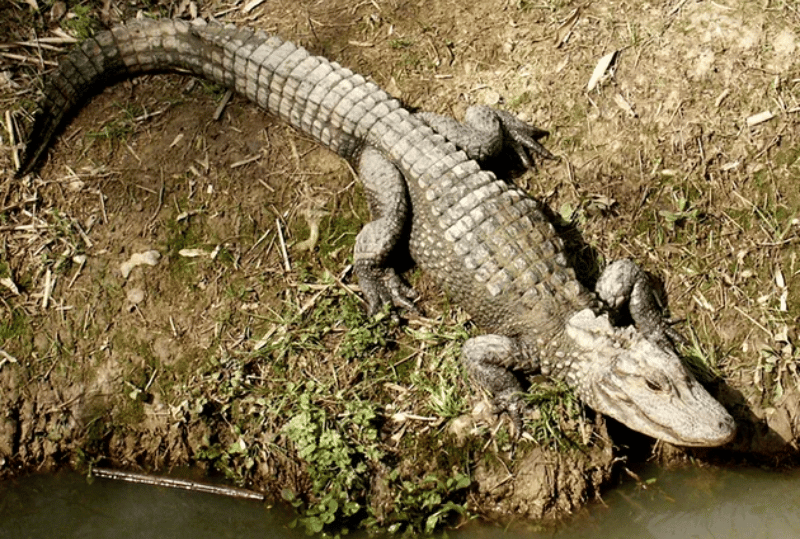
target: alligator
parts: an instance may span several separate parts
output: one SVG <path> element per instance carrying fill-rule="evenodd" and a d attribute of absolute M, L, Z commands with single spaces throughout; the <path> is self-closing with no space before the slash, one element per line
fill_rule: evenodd
<path fill-rule="evenodd" d="M 260 31 L 201 21 L 139 19 L 89 38 L 63 58 L 45 85 L 18 171 L 20 177 L 35 171 L 62 126 L 89 97 L 111 83 L 140 74 L 171 72 L 192 74 L 231 88 L 354 164 L 358 171 L 373 218 L 356 237 L 353 268 L 371 314 L 386 306 L 414 310 L 416 293 L 403 281 L 392 256 L 396 247 L 406 248 L 417 265 L 466 310 L 483 333 L 464 343 L 460 357 L 471 380 L 490 394 L 498 413 L 508 413 L 518 431 L 526 406 L 521 382 L 532 372 L 565 382 L 586 405 L 648 436 L 680 446 L 722 446 L 735 436 L 735 423 L 729 414 L 697 381 L 676 354 L 679 336 L 662 316 L 648 275 L 630 260 L 615 261 L 604 270 L 593 291 L 581 284 L 566 258 L 564 245 L 540 202 L 480 165 L 496 155 L 517 155 L 524 166 L 531 166 L 534 157 L 550 160 L 554 156 L 537 141 L 547 133 L 506 112 L 483 106 L 469 107 L 463 123 L 435 113 L 413 113 L 368 79 L 280 38 Z M 627 308 L 634 324 L 615 326 L 613 314 Z"/>

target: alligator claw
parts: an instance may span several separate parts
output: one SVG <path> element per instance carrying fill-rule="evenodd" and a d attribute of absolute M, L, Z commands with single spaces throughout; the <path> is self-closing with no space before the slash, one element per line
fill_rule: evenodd
<path fill-rule="evenodd" d="M 667 321 L 662 318 L 653 325 L 648 326 L 647 323 L 637 323 L 637 326 L 640 326 L 642 333 L 650 340 L 659 346 L 677 351 L 678 347 L 683 346 L 688 346 L 688 341 L 682 334 L 671 327 Z"/>
<path fill-rule="evenodd" d="M 378 268 L 366 263 L 361 264 L 357 263 L 354 270 L 359 280 L 359 284 L 366 300 L 368 314 L 372 316 L 380 312 L 385 305 L 402 308 L 415 314 L 419 313 L 413 302 L 419 295 L 414 290 L 405 284 L 393 268 Z"/>
<path fill-rule="evenodd" d="M 523 432 L 523 413 L 527 410 L 528 406 L 522 398 L 519 393 L 515 391 L 514 393 L 507 395 L 499 395 L 495 397 L 494 401 L 498 414 L 507 413 L 513 425 L 514 429 L 513 438 L 519 438 Z"/>
<path fill-rule="evenodd" d="M 532 153 L 543 159 L 554 160 L 558 159 L 537 140 L 549 134 L 548 132 L 527 123 L 521 120 L 509 112 L 496 109 L 495 113 L 500 120 L 508 143 L 517 154 L 524 166 L 529 168 L 534 165 L 530 157 Z"/>

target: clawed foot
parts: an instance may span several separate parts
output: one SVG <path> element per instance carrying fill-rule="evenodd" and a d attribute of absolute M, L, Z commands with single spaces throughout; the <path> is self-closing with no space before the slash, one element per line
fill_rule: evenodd
<path fill-rule="evenodd" d="M 640 331 L 650 340 L 659 346 L 663 348 L 671 349 L 677 351 L 679 347 L 684 347 L 689 344 L 687 340 L 684 336 L 669 325 L 669 322 L 661 318 L 659 322 L 653 327 L 648 328 L 644 327 Z"/>
<path fill-rule="evenodd" d="M 428 112 L 417 113 L 417 117 L 465 151 L 470 158 L 483 162 L 498 156 L 505 147 L 513 149 L 525 167 L 529 168 L 533 166 L 533 155 L 543 159 L 556 159 L 556 157 L 537 141 L 549 133 L 524 122 L 511 113 L 482 105 L 469 107 L 463 124 L 450 117 Z"/>
<path fill-rule="evenodd" d="M 378 268 L 366 263 L 356 263 L 355 272 L 359 280 L 359 284 L 368 306 L 368 314 L 372 316 L 380 312 L 385 305 L 402 308 L 413 313 L 418 314 L 414 301 L 419 296 L 413 289 L 405 284 L 393 268 Z"/>
<path fill-rule="evenodd" d="M 529 408 L 519 393 L 515 391 L 514 393 L 499 395 L 493 399 L 497 414 L 507 413 L 514 427 L 514 437 L 518 438 L 522 435 L 523 429 L 523 413 Z"/>
<path fill-rule="evenodd" d="M 498 110 L 493 111 L 500 120 L 507 144 L 515 151 L 523 165 L 528 169 L 535 165 L 531 158 L 531 154 L 535 154 L 542 159 L 554 160 L 558 159 L 537 140 L 549 134 L 548 132 L 522 121 L 509 112 Z"/>
<path fill-rule="evenodd" d="M 681 334 L 672 328 L 664 318 L 658 304 L 655 292 L 646 273 L 642 270 L 631 260 L 624 259 L 616 261 L 607 267 L 598 281 L 596 287 L 597 294 L 612 310 L 616 310 L 627 303 L 632 318 L 638 330 L 654 343 L 663 348 L 676 350 L 678 346 L 684 346 L 688 343 Z"/>

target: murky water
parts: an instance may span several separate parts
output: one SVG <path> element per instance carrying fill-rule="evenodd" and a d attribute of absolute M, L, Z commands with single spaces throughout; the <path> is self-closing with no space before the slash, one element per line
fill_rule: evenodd
<path fill-rule="evenodd" d="M 604 497 L 604 504 L 594 504 L 576 515 L 557 529 L 549 532 L 523 534 L 529 538 L 587 539 L 610 538 L 662 539 L 738 539 L 783 539 L 800 537 L 800 471 L 783 473 L 754 469 L 690 469 L 666 471 L 652 467 L 639 473 L 647 488 L 631 482 L 609 492 Z"/>
<path fill-rule="evenodd" d="M 696 469 L 665 471 L 652 468 L 641 471 L 641 478 L 648 483 L 646 488 L 630 483 L 612 490 L 604 498 L 604 504 L 593 504 L 554 530 L 536 531 L 525 525 L 512 525 L 503 530 L 491 525 L 471 524 L 462 529 L 448 532 L 448 537 L 461 539 L 494 538 L 638 538 L 759 539 L 800 537 L 800 472 L 781 473 L 750 469 Z M 291 515 L 279 508 L 269 509 L 261 502 L 99 479 L 89 482 L 79 474 L 64 473 L 56 475 L 33 476 L 0 483 L 0 539 L 78 538 L 103 539 L 153 538 L 166 539 L 192 538 L 281 539 L 306 537 L 303 532 L 287 528 Z"/>
<path fill-rule="evenodd" d="M 301 531 L 288 529 L 285 525 L 292 516 L 279 508 L 269 509 L 261 502 L 96 478 L 90 482 L 78 473 L 60 473 L 55 475 L 35 475 L 0 483 L 0 539 L 157 539 L 248 539 L 297 538 L 306 537 Z"/>

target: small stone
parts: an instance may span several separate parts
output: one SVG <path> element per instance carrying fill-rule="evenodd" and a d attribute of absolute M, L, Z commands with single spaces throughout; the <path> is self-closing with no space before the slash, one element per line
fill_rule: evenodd
<path fill-rule="evenodd" d="M 159 252 L 155 250 L 151 250 L 139 253 L 134 253 L 129 260 L 120 265 L 120 271 L 124 279 L 127 279 L 134 268 L 140 265 L 147 264 L 145 265 L 155 266 L 158 262 L 161 256 Z"/>
<path fill-rule="evenodd" d="M 140 288 L 133 288 L 128 290 L 126 295 L 128 300 L 131 304 L 135 305 L 139 304 L 143 300 L 145 296 L 145 292 Z"/>
<path fill-rule="evenodd" d="M 489 106 L 493 106 L 497 105 L 500 101 L 501 97 L 500 93 L 495 90 L 491 89 L 487 89 L 484 93 L 483 99 L 482 100 L 485 105 Z"/>

